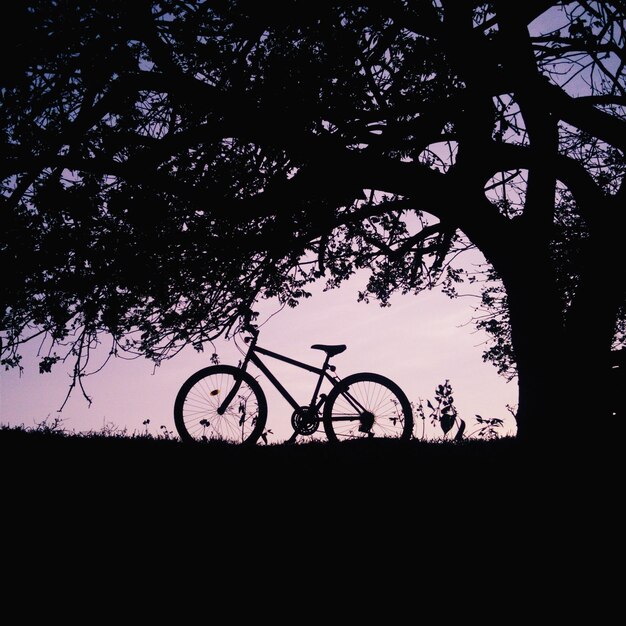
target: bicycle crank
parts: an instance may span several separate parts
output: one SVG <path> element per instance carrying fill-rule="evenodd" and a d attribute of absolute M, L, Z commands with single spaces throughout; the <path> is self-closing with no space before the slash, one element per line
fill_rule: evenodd
<path fill-rule="evenodd" d="M 360 422 L 358 430 L 359 432 L 372 434 L 370 431 L 374 424 L 375 420 L 375 416 L 372 412 L 368 411 L 364 411 L 360 416 L 359 422 Z"/>
<path fill-rule="evenodd" d="M 312 435 L 317 431 L 320 421 L 316 412 L 311 412 L 309 407 L 305 406 L 301 406 L 298 410 L 294 411 L 291 417 L 291 424 L 295 432 L 300 435 Z"/>

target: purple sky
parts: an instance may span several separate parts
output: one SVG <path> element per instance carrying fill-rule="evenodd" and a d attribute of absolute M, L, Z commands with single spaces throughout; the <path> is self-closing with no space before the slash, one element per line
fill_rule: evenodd
<path fill-rule="evenodd" d="M 312 343 L 346 343 L 349 349 L 332 360 L 341 376 L 360 371 L 371 371 L 388 376 L 401 386 L 411 401 L 433 398 L 433 389 L 447 378 L 452 382 L 456 406 L 471 432 L 474 414 L 504 419 L 503 434 L 515 432 L 514 420 L 505 406 L 517 403 L 517 385 L 498 376 L 493 366 L 483 363 L 481 357 L 486 336 L 477 332 L 470 322 L 477 299 L 469 297 L 451 300 L 438 291 L 412 296 L 394 296 L 391 308 L 380 308 L 375 302 L 368 305 L 355 301 L 364 276 L 358 276 L 337 290 L 324 293 L 318 287 L 312 297 L 293 309 L 285 309 L 262 328 L 259 345 L 318 366 L 324 358 L 320 352 L 309 350 Z M 61 415 L 67 429 L 79 431 L 100 430 L 106 423 L 135 433 L 144 430 L 143 420 L 150 419 L 148 430 L 156 434 L 162 425 L 174 432 L 172 406 L 179 387 L 194 371 L 209 364 L 210 353 L 200 355 L 189 349 L 154 371 L 153 365 L 146 360 L 113 361 L 99 374 L 86 380 L 87 391 L 94 399 L 90 408 L 77 391 Z M 58 366 L 50 374 L 38 375 L 34 346 L 28 346 L 24 357 L 25 373 L 20 377 L 17 371 L 0 371 L 0 424 L 32 426 L 49 416 L 54 419 L 70 384 L 68 371 Z M 315 382 L 311 374 L 268 359 L 264 360 L 295 397 L 307 404 Z M 274 440 L 283 440 L 290 435 L 289 418 L 292 410 L 267 381 L 260 379 L 269 402 L 268 427 L 275 432 Z M 531 32 L 539 33 L 566 24 L 561 8 L 554 8 L 532 23 Z M 240 357 L 233 343 L 221 341 L 216 346 L 222 362 L 236 364 Z M 562 78 L 571 94 L 588 93 L 583 73 L 574 81 L 566 74 Z M 276 309 L 270 302 L 261 307 L 263 321 Z M 614 55 L 605 61 L 608 65 L 620 63 Z M 571 64 L 572 71 L 578 71 L 578 65 Z"/>
<path fill-rule="evenodd" d="M 334 291 L 322 292 L 321 286 L 314 290 L 314 295 L 294 309 L 285 309 L 262 326 L 259 345 L 307 363 L 321 365 L 323 353 L 309 349 L 313 343 L 346 343 L 348 350 L 332 360 L 340 377 L 362 370 L 386 375 L 400 385 L 411 401 L 434 398 L 434 388 L 448 377 L 452 383 L 456 405 L 471 430 L 475 414 L 505 419 L 503 434 L 514 431 L 514 422 L 505 405 L 517 403 L 517 385 L 498 376 L 494 367 L 483 363 L 481 357 L 485 335 L 478 333 L 470 322 L 477 299 L 465 296 L 452 301 L 438 291 L 392 298 L 392 307 L 382 308 L 376 303 L 357 303 L 357 292 L 366 277 L 361 274 Z M 112 360 L 103 371 L 85 381 L 86 389 L 93 399 L 91 408 L 76 390 L 61 415 L 66 429 L 80 431 L 100 430 L 106 424 L 128 429 L 129 434 L 147 429 L 141 422 L 149 418 L 148 432 L 156 434 L 162 425 L 169 431 L 175 431 L 172 413 L 173 402 L 179 387 L 195 371 L 209 364 L 210 350 L 203 355 L 189 349 L 155 370 L 152 363 L 143 359 L 131 361 Z M 24 358 L 25 371 L 21 378 L 17 371 L 1 372 L 0 422 L 4 424 L 32 426 L 48 417 L 54 419 L 64 399 L 69 383 L 69 370 L 57 365 L 51 374 L 38 374 L 33 344 Z M 298 401 L 307 404 L 315 384 L 315 375 L 264 357 L 265 362 Z M 267 427 L 274 432 L 273 441 L 282 441 L 291 434 L 289 420 L 292 409 L 262 376 L 260 382 L 268 398 L 269 412 Z M 237 364 L 239 355 L 233 342 L 220 341 L 216 347 L 222 363 Z M 277 307 L 267 301 L 260 306 L 262 323 Z M 427 434 L 441 434 L 427 429 Z M 421 435 L 421 423 L 416 430 Z"/>

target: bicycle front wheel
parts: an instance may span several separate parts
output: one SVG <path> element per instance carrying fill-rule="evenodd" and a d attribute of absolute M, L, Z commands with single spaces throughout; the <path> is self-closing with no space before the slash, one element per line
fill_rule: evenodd
<path fill-rule="evenodd" d="M 267 417 L 267 404 L 265 396 L 257 381 L 248 373 L 228 365 L 219 365 L 205 368 L 192 375 L 183 385 L 177 395 L 174 408 L 174 418 L 177 431 L 182 440 L 187 442 L 217 440 L 235 443 L 254 444 L 264 431 Z M 226 407 L 225 402 L 230 395 L 231 399 Z"/>
<path fill-rule="evenodd" d="M 371 373 L 359 373 L 347 377 L 331 390 L 325 403 L 323 419 L 325 431 L 329 441 L 334 442 L 355 439 L 376 437 L 381 438 L 396 438 L 407 440 L 411 439 L 413 427 L 413 417 L 410 404 L 406 396 L 397 384 L 383 376 Z"/>

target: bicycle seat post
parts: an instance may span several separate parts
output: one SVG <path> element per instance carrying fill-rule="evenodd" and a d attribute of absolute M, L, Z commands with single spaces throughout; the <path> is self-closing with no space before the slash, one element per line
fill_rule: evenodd
<path fill-rule="evenodd" d="M 317 402 L 318 395 L 326 372 L 329 367 L 329 363 L 331 355 L 327 353 L 324 362 L 322 366 L 320 375 L 317 382 L 309 407 L 311 412 L 314 412 Z"/>

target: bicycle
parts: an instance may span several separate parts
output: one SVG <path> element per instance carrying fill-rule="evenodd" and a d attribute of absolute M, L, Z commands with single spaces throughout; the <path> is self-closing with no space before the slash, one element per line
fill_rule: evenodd
<path fill-rule="evenodd" d="M 321 368 L 306 364 L 257 345 L 259 331 L 252 327 L 244 329 L 249 335 L 243 340 L 250 345 L 240 366 L 216 365 L 207 367 L 195 373 L 182 385 L 175 400 L 174 411 L 175 425 L 182 440 L 186 442 L 218 440 L 254 445 L 264 433 L 267 417 L 267 401 L 260 384 L 247 370 L 248 363 L 253 363 L 268 379 L 292 407 L 291 425 L 294 432 L 288 442 L 293 442 L 298 435 L 309 436 L 318 431 L 321 421 L 329 442 L 372 437 L 391 437 L 407 440 L 411 438 L 413 429 L 413 416 L 409 401 L 398 385 L 386 377 L 372 373 L 356 373 L 342 379 L 337 375 L 335 366 L 330 364 L 330 359 L 346 350 L 346 345 L 315 344 L 310 348 L 325 352 L 326 356 Z M 304 406 L 298 403 L 259 358 L 259 354 L 275 359 L 319 375 L 310 403 Z M 324 379 L 333 385 L 328 394 L 319 394 Z"/>

